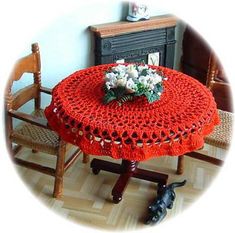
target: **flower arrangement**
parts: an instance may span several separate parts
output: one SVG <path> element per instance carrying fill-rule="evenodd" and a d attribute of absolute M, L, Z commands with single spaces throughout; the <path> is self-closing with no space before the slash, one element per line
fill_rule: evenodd
<path fill-rule="evenodd" d="M 159 100 L 161 95 L 163 91 L 163 80 L 167 80 L 162 73 L 153 69 L 149 67 L 145 64 L 127 64 L 129 65 L 120 64 L 118 65 L 113 67 L 105 73 L 105 82 L 104 89 L 106 93 L 103 100 L 105 104 L 106 104 L 115 99 L 119 101 L 120 104 L 128 100 L 132 100 L 136 96 L 140 96 L 145 95 L 149 103 Z"/>

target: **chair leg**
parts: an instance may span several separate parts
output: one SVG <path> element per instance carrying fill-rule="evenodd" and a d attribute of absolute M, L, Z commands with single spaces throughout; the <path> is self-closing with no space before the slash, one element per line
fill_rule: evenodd
<path fill-rule="evenodd" d="M 57 160 L 55 172 L 55 179 L 54 188 L 53 197 L 57 198 L 61 197 L 63 190 L 63 182 L 64 168 L 65 160 L 66 144 L 65 142 L 61 140 L 60 142 L 59 151 L 57 156 Z"/>
<path fill-rule="evenodd" d="M 183 174 L 184 170 L 184 155 L 180 155 L 182 156 L 178 156 L 177 171 L 176 173 L 179 175 Z"/>
<path fill-rule="evenodd" d="M 19 145 L 12 146 L 12 143 L 9 143 L 8 146 L 9 151 L 11 156 L 14 158 L 17 153 L 23 148 L 21 147 L 23 146 Z"/>
<path fill-rule="evenodd" d="M 21 147 L 22 146 L 18 145 L 13 146 L 11 141 L 9 140 L 7 143 L 7 147 L 9 154 L 14 161 L 14 159 L 15 157 L 18 152 L 20 151 Z"/>
<path fill-rule="evenodd" d="M 83 154 L 83 161 L 81 162 L 86 163 L 90 162 L 89 161 L 89 155 L 84 153 Z"/>

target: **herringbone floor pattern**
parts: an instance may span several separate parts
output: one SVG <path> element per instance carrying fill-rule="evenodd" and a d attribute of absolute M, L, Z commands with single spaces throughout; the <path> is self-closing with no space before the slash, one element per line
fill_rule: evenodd
<path fill-rule="evenodd" d="M 72 221 L 99 229 L 114 230 L 128 230 L 139 229 L 145 227 L 144 221 L 146 216 L 149 203 L 156 197 L 156 192 L 157 186 L 153 183 L 133 178 L 129 184 L 124 194 L 123 199 L 119 204 L 112 204 L 111 190 L 118 176 L 118 175 L 102 171 L 98 175 L 94 175 L 90 168 L 90 164 L 83 164 L 81 161 L 82 155 L 79 160 L 66 172 L 64 179 L 64 194 L 62 198 L 57 200 L 52 197 L 53 186 L 54 178 L 22 167 L 17 167 L 20 175 L 25 182 L 40 200 L 45 203 L 48 207 Z M 176 181 L 188 180 L 186 186 L 176 189 L 176 198 L 173 209 L 169 211 L 164 221 L 178 214 L 193 203 L 209 185 L 219 171 L 219 167 L 197 160 L 187 157 L 185 159 L 185 174 L 180 176 L 175 174 L 176 165 L 177 161 L 175 157 L 165 157 L 152 159 L 148 161 L 142 162 L 139 166 L 146 169 L 157 171 L 169 174 L 169 183 Z M 27 149 L 20 152 L 22 156 L 54 166 L 53 156 L 49 156 L 41 153 L 35 154 Z M 206 145 L 203 150 L 203 153 L 222 158 L 226 152 L 220 149 Z M 102 157 L 102 159 L 114 161 L 110 158 Z"/>

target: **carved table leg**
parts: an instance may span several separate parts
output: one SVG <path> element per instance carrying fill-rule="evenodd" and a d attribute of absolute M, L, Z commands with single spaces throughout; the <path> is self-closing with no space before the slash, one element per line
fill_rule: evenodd
<path fill-rule="evenodd" d="M 113 186 L 112 194 L 114 203 L 118 203 L 122 200 L 122 196 L 126 188 L 131 177 L 132 177 L 149 181 L 157 183 L 161 186 L 165 185 L 167 183 L 168 175 L 151 171 L 146 170 L 137 168 L 138 162 L 134 161 L 122 160 L 122 161 L 121 165 L 107 161 L 105 161 L 98 159 L 93 159 L 91 163 L 91 167 L 94 174 L 97 174 L 102 170 L 114 173 L 120 174 L 120 175 L 114 187 Z"/>
<path fill-rule="evenodd" d="M 121 169 L 121 174 L 118 179 L 112 191 L 113 199 L 113 200 L 115 204 L 119 203 L 122 199 L 123 192 L 124 192 L 127 186 L 129 181 L 136 169 L 138 164 L 138 162 L 134 161 L 122 160 Z"/>

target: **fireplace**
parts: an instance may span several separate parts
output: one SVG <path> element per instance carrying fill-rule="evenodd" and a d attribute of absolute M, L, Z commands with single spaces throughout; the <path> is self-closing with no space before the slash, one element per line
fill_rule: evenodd
<path fill-rule="evenodd" d="M 177 19 L 173 16 L 166 15 L 162 16 L 151 17 L 149 20 L 134 22 L 121 21 L 119 22 L 90 26 L 90 30 L 94 33 L 95 45 L 94 51 L 95 55 L 95 65 L 119 62 L 144 62 L 147 64 L 159 65 L 171 68 L 173 68 L 174 63 L 175 45 L 176 42 L 175 37 L 175 30 Z"/>

